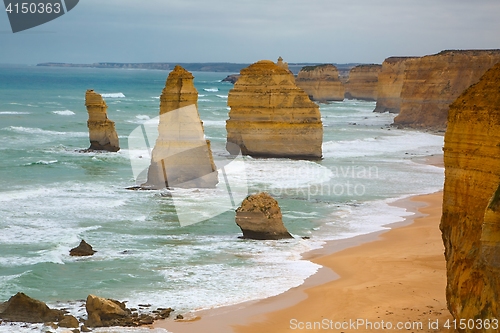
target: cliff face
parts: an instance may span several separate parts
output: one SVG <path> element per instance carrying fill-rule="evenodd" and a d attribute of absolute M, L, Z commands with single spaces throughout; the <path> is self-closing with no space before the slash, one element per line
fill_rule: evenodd
<path fill-rule="evenodd" d="M 350 99 L 370 100 L 374 101 L 377 100 L 378 93 L 377 92 L 378 80 L 378 76 L 381 71 L 382 67 L 381 65 L 374 64 L 370 65 L 360 65 L 355 67 L 351 69 L 347 83 L 345 85 L 345 98 Z"/>
<path fill-rule="evenodd" d="M 115 127 L 115 123 L 107 118 L 107 106 L 101 95 L 91 90 L 86 90 L 85 103 L 89 116 L 87 124 L 89 129 L 89 137 L 91 145 L 88 150 L 104 150 L 114 152 L 118 151 L 120 149 L 118 136 Z"/>
<path fill-rule="evenodd" d="M 459 97 L 450 107 L 444 149 L 445 175 L 443 213 L 440 227 L 442 231 L 447 263 L 447 297 L 449 309 L 456 319 L 486 319 L 499 318 L 500 314 L 500 139 L 500 63 L 485 74 L 477 84 L 472 86 Z M 476 330 L 468 329 L 463 332 L 497 332 L 497 329 L 485 330 Z"/>
<path fill-rule="evenodd" d="M 400 113 L 401 93 L 405 77 L 405 71 L 408 61 L 412 59 L 416 59 L 416 57 L 390 57 L 383 62 L 381 72 L 379 73 L 377 90 L 378 94 L 376 107 L 374 112 L 379 112 Z"/>
<path fill-rule="evenodd" d="M 218 182 L 217 172 L 213 159 L 209 141 L 205 140 L 203 126 L 197 110 L 197 103 L 198 93 L 193 84 L 193 75 L 178 65 L 169 75 L 165 87 L 160 98 L 160 120 L 158 130 L 158 137 L 152 153 L 152 158 L 148 173 L 147 183 L 142 186 L 158 189 L 168 187 L 181 187 L 185 188 L 204 187 L 215 187 Z"/>
<path fill-rule="evenodd" d="M 336 67 L 330 64 L 325 64 L 323 65 L 303 67 L 298 74 L 296 81 L 297 86 L 304 90 L 312 100 L 319 101 L 342 101 L 344 98 L 345 91 L 343 83 L 339 79 L 339 73 Z"/>
<path fill-rule="evenodd" d="M 231 143 L 239 146 L 243 154 L 255 156 L 265 156 L 299 158 L 322 158 L 322 145 L 323 129 L 319 107 L 309 99 L 306 93 L 295 85 L 293 74 L 288 70 L 277 65 L 271 61 L 263 60 L 249 66 L 241 71 L 241 75 L 234 87 L 229 93 L 228 103 L 230 107 L 229 118 L 226 123 L 228 148 Z"/>
<path fill-rule="evenodd" d="M 394 125 L 415 128 L 446 129 L 449 105 L 467 88 L 478 81 L 487 70 L 500 61 L 500 50 L 470 50 L 466 51 L 444 51 L 438 54 L 407 61 L 405 80 L 401 92 L 401 108 L 400 113 L 394 120 Z"/>

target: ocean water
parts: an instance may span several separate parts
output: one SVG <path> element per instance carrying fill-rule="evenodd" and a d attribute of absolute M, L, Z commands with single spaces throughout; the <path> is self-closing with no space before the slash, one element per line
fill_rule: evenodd
<path fill-rule="evenodd" d="M 0 302 L 21 291 L 54 307 L 65 308 L 78 315 L 85 313 L 82 303 L 89 293 L 127 301 L 129 308 L 151 303 L 151 309 L 170 306 L 180 312 L 216 307 L 276 295 L 300 284 L 320 267 L 301 258 L 301 253 L 320 247 L 324 242 L 380 230 L 387 224 L 399 221 L 411 213 L 388 204 L 399 198 L 437 191 L 443 187 L 443 169 L 419 163 L 425 156 L 442 153 L 443 137 L 427 133 L 389 128 L 393 115 L 372 113 L 376 103 L 354 100 L 320 105 L 324 126 L 323 160 L 314 162 L 283 159 L 244 159 L 249 192 L 267 191 L 279 201 L 285 225 L 296 239 L 280 241 L 255 241 L 239 239 L 241 232 L 234 221 L 235 213 L 232 209 L 196 224 L 181 228 L 175 211 L 180 205 L 204 216 L 210 208 L 197 206 L 188 190 L 176 204 L 165 191 L 130 191 L 125 188 L 135 184 L 130 159 L 138 158 L 127 146 L 127 137 L 137 126 L 159 114 L 159 100 L 168 72 L 162 71 L 31 67 L 27 66 L 0 66 L 0 221 Z M 215 155 L 225 159 L 225 121 L 228 117 L 227 96 L 232 84 L 220 82 L 228 73 L 195 73 L 195 85 L 199 93 L 198 109 Z M 89 146 L 84 99 L 86 89 L 94 89 L 103 95 L 108 105 L 108 117 L 116 123 L 122 149 L 116 153 L 78 153 Z M 72 258 L 68 251 L 77 245 L 83 238 L 98 251 L 92 258 Z M 33 327 L 12 326 L 2 323 L 0 332 L 33 332 Z M 213 197 L 211 190 L 199 190 L 196 197 Z"/>

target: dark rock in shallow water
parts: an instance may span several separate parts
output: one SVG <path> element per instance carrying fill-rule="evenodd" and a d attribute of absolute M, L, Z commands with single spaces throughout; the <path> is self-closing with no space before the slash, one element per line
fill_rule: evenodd
<path fill-rule="evenodd" d="M 64 315 L 64 311 L 50 309 L 45 303 L 31 298 L 23 293 L 17 293 L 1 306 L 0 310 L 4 310 L 0 314 L 0 318 L 6 321 L 34 323 L 41 323 L 58 321 L 63 319 Z"/>
<path fill-rule="evenodd" d="M 229 75 L 220 82 L 229 82 L 233 84 L 235 84 L 238 79 L 241 76 L 238 74 L 233 74 Z"/>
<path fill-rule="evenodd" d="M 239 226 L 243 233 L 243 238 L 246 238 L 260 240 L 276 240 L 280 239 L 293 238 L 284 226 L 282 220 L 282 216 L 280 208 L 277 201 L 268 194 L 263 192 L 258 194 L 248 196 L 242 203 L 240 207 L 236 211 L 236 223 Z"/>
<path fill-rule="evenodd" d="M 78 247 L 74 248 L 70 250 L 70 256 L 90 256 L 97 252 L 98 251 L 93 250 L 92 246 L 85 242 L 85 240 L 82 240 Z"/>

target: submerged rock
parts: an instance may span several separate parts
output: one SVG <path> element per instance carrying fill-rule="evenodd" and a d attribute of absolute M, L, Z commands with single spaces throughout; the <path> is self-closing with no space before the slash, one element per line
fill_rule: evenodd
<path fill-rule="evenodd" d="M 93 250 L 92 246 L 85 242 L 85 240 L 82 240 L 79 245 L 79 246 L 74 248 L 70 250 L 70 256 L 91 256 L 98 251 Z"/>
<path fill-rule="evenodd" d="M 115 123 L 107 118 L 107 106 L 101 95 L 91 90 L 87 90 L 85 98 L 85 103 L 89 116 L 87 124 L 89 129 L 89 136 L 91 145 L 88 150 L 103 150 L 113 152 L 120 150 L 118 136 L 115 127 Z"/>
<path fill-rule="evenodd" d="M 0 319 L 7 321 L 17 322 L 36 323 L 55 322 L 63 319 L 64 315 L 64 311 L 51 309 L 43 302 L 31 298 L 23 293 L 17 293 L 1 306 L 0 307 Z"/>
<path fill-rule="evenodd" d="M 281 211 L 277 201 L 267 193 L 263 192 L 258 194 L 248 196 L 242 203 L 240 207 L 236 211 L 236 222 L 242 231 L 243 233 L 243 238 L 262 240 L 275 240 L 280 239 L 293 238 L 284 226 L 283 224 Z"/>

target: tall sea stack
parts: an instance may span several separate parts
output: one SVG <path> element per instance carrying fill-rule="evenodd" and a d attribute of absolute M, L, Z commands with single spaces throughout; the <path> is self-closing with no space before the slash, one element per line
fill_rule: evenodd
<path fill-rule="evenodd" d="M 158 137 L 152 153 L 151 163 L 148 172 L 147 182 L 142 186 L 157 189 L 168 187 L 199 188 L 215 187 L 218 182 L 218 177 L 211 150 L 209 141 L 205 139 L 203 125 L 198 114 L 197 105 L 198 93 L 194 86 L 192 74 L 180 66 L 176 66 L 169 75 L 160 98 L 160 118 L 158 130 Z"/>
<path fill-rule="evenodd" d="M 85 103 L 89 116 L 88 122 L 90 145 L 89 150 L 103 150 L 113 152 L 120 150 L 118 136 L 115 127 L 115 123 L 107 118 L 107 106 L 101 95 L 91 90 L 86 90 Z"/>
<path fill-rule="evenodd" d="M 484 323 L 500 316 L 500 155 L 500 63 L 483 75 L 479 82 L 468 89 L 450 106 L 444 149 L 445 175 L 443 213 L 440 227 L 445 247 L 445 255 L 447 263 L 447 293 L 448 308 L 459 324 L 463 321 L 469 324 L 470 318 L 476 323 Z M 467 327 L 459 332 L 499 332 L 494 326 L 478 330 L 475 324 Z"/>
<path fill-rule="evenodd" d="M 287 69 L 268 60 L 262 60 L 240 71 L 240 76 L 233 89 L 229 92 L 228 105 L 231 109 L 229 113 L 229 118 L 226 122 L 228 151 L 232 150 L 232 144 L 239 146 L 243 154 L 258 157 L 275 157 L 317 159 L 322 158 L 322 149 L 323 127 L 318 105 L 311 101 L 306 93 L 296 86 L 293 74 Z"/>
<path fill-rule="evenodd" d="M 338 69 L 332 64 L 322 64 L 324 65 L 310 66 L 305 66 L 300 70 L 296 79 L 296 84 L 305 91 L 312 100 L 319 101 L 340 101 L 344 100 L 345 89 L 343 83 L 340 81 Z"/>

